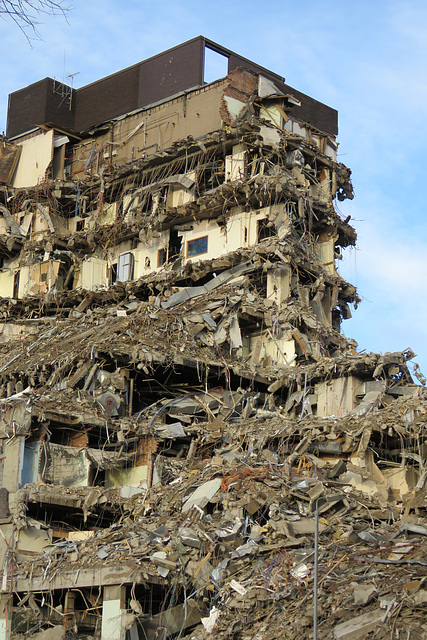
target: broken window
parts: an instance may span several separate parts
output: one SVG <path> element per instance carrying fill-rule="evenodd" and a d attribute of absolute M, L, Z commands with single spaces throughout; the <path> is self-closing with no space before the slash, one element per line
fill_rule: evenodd
<path fill-rule="evenodd" d="M 65 135 L 54 135 L 54 144 L 52 166 L 52 178 L 62 180 L 64 177 L 64 168 L 66 156 L 66 146 L 69 142 L 69 138 Z"/>
<path fill-rule="evenodd" d="M 197 178 L 196 182 L 198 195 L 202 195 L 206 191 L 216 188 L 224 182 L 225 174 L 224 160 L 220 159 L 216 161 L 209 162 L 203 165 L 200 165 L 197 171 Z"/>
<path fill-rule="evenodd" d="M 133 279 L 134 269 L 134 256 L 131 252 L 120 255 L 117 264 L 117 281 L 123 282 Z"/>
<path fill-rule="evenodd" d="M 167 260 L 167 253 L 166 248 L 162 248 L 158 250 L 157 255 L 157 266 L 159 267 L 165 264 Z"/>
<path fill-rule="evenodd" d="M 191 257 L 205 253 L 207 253 L 208 249 L 208 235 L 201 237 L 193 240 L 187 241 L 187 257 Z"/>
<path fill-rule="evenodd" d="M 117 280 L 117 263 L 114 263 L 110 266 L 109 271 L 109 280 L 111 284 L 115 283 Z"/>
<path fill-rule="evenodd" d="M 277 235 L 276 229 L 273 223 L 268 220 L 268 218 L 264 218 L 257 221 L 257 234 L 258 242 L 264 239 Z"/>

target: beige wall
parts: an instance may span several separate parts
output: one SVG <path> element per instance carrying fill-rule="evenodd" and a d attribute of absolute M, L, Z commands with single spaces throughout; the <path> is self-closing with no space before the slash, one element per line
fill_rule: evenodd
<path fill-rule="evenodd" d="M 33 186 L 44 181 L 46 171 L 53 157 L 53 141 L 54 133 L 51 129 L 50 131 L 41 131 L 35 136 L 18 143 L 22 148 L 22 150 L 14 176 L 12 186 L 17 188 Z"/>
<path fill-rule="evenodd" d="M 326 381 L 316 384 L 315 389 L 317 396 L 317 416 L 329 416 L 331 415 L 343 416 L 349 413 L 356 405 L 356 396 L 361 388 L 362 381 L 353 376 L 343 377 Z"/>
<path fill-rule="evenodd" d="M 154 153 L 158 149 L 168 148 L 174 143 L 189 136 L 196 138 L 221 128 L 222 122 L 220 114 L 221 101 L 226 83 L 225 79 L 164 103 L 158 106 L 130 116 L 114 124 L 112 131 L 97 138 L 93 164 L 94 171 L 99 170 L 99 166 L 111 160 L 116 164 L 137 160 Z M 73 155 L 72 172 L 83 169 L 90 156 L 94 140 L 92 139 L 75 146 Z"/>
<path fill-rule="evenodd" d="M 215 258 L 242 247 L 252 246 L 258 243 L 258 221 L 265 218 L 276 221 L 279 226 L 285 222 L 284 204 L 272 206 L 243 213 L 240 207 L 232 209 L 224 227 L 220 227 L 215 220 L 202 220 L 193 224 L 193 229 L 182 233 L 182 250 L 184 258 L 190 262 L 199 260 Z M 188 257 L 188 242 L 208 235 L 207 253 Z"/>

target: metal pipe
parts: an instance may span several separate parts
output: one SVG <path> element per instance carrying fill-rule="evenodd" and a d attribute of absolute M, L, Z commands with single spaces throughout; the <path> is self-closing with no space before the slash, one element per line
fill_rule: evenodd
<path fill-rule="evenodd" d="M 317 633 L 318 611 L 318 544 L 319 524 L 318 497 L 315 502 L 315 524 L 314 551 L 314 577 L 313 610 L 313 640 L 317 640 Z"/>

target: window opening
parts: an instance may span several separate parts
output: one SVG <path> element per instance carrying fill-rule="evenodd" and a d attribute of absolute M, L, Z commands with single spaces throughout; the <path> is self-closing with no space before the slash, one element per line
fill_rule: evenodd
<path fill-rule="evenodd" d="M 168 250 L 170 260 L 176 256 L 180 255 L 181 252 L 182 240 L 181 236 L 178 235 L 178 231 L 175 229 L 170 229 L 170 237 Z"/>
<path fill-rule="evenodd" d="M 207 253 L 208 249 L 208 235 L 201 237 L 193 240 L 187 241 L 187 257 L 191 257 L 205 253 Z"/>
<path fill-rule="evenodd" d="M 15 272 L 14 277 L 13 294 L 13 298 L 17 299 L 18 298 L 19 290 L 20 272 L 19 270 Z"/>
<path fill-rule="evenodd" d="M 117 280 L 117 263 L 113 263 L 110 267 L 109 272 L 109 280 L 111 284 L 115 283 Z"/>
<path fill-rule="evenodd" d="M 159 267 L 165 264 L 167 260 L 167 253 L 166 248 L 162 248 L 158 250 L 157 255 L 157 266 Z"/>
<path fill-rule="evenodd" d="M 134 267 L 134 256 L 131 252 L 119 255 L 117 266 L 117 281 L 124 282 L 133 279 Z"/>
<path fill-rule="evenodd" d="M 204 83 L 209 83 L 227 76 L 228 72 L 228 57 L 206 46 L 205 45 L 204 54 L 204 76 L 203 74 Z"/>

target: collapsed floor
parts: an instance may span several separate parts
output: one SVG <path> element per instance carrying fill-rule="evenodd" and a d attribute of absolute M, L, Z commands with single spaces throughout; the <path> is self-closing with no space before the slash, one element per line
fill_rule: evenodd
<path fill-rule="evenodd" d="M 127 294 L 113 305 L 107 291 L 84 298 L 84 309 L 76 313 L 15 320 L 24 328 L 21 338 L 1 345 L 3 475 L 12 491 L 2 490 L 2 530 L 5 536 L 3 585 L 17 635 L 48 629 L 57 634 L 100 635 L 110 606 L 117 616 L 117 605 L 130 638 L 187 637 L 259 638 L 268 635 L 312 637 L 315 507 L 319 509 L 318 638 L 355 638 L 376 629 L 376 637 L 425 637 L 426 574 L 425 425 L 427 390 L 413 384 L 407 366 L 413 352 L 360 355 L 352 347 L 340 357 L 305 358 L 298 366 L 275 363 L 256 351 L 244 359 L 231 340 L 231 319 L 256 318 L 261 307 L 256 290 L 238 281 L 164 309 L 155 296 L 146 301 L 137 298 L 139 285 L 127 285 Z M 220 345 L 211 337 L 223 328 L 226 338 Z"/>
<path fill-rule="evenodd" d="M 394 399 L 384 396 L 384 407 L 371 410 L 367 415 L 291 420 L 280 411 L 241 403 L 241 394 L 220 393 L 211 419 L 205 414 L 186 423 L 156 424 L 158 405 L 152 406 L 153 419 L 142 418 L 129 426 L 152 452 L 155 439 L 158 453 L 154 463 L 160 483 L 140 492 L 102 486 L 65 488 L 60 492 L 52 485 L 26 484 L 17 497 L 18 515 L 13 519 L 18 546 L 8 548 L 4 577 L 13 595 L 17 632 L 33 631 L 51 624 L 89 635 L 100 631 L 102 616 L 102 585 L 122 583 L 126 628 L 142 637 L 175 636 L 201 638 L 214 628 L 215 637 L 260 638 L 266 633 L 284 637 L 310 637 L 313 615 L 314 510 L 317 501 L 319 513 L 319 638 L 364 637 L 375 628 L 375 637 L 426 637 L 426 473 L 419 475 L 427 397 L 424 388 Z M 41 547 L 39 555 L 21 539 L 21 534 L 30 531 Z M 169 414 L 179 415 L 180 403 L 193 404 L 191 395 L 167 406 Z M 112 462 L 107 449 L 102 458 L 107 468 Z M 111 419 L 111 441 L 118 419 Z M 171 440 L 169 431 L 183 430 Z"/>

